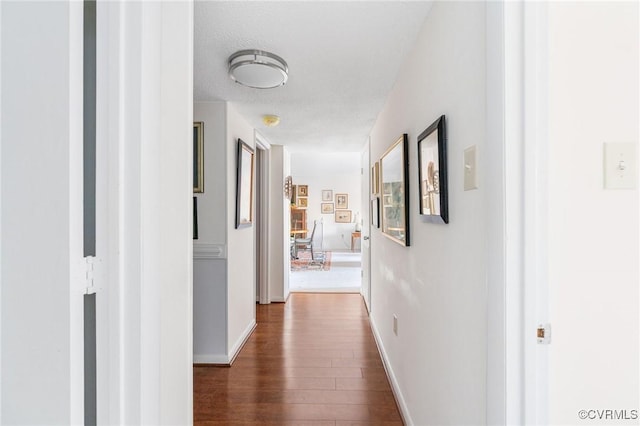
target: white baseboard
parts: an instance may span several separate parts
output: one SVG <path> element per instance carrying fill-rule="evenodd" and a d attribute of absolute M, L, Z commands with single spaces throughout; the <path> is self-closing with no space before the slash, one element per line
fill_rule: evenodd
<path fill-rule="evenodd" d="M 253 319 L 236 342 L 231 350 L 229 354 L 229 364 L 232 364 L 240 351 L 250 336 L 257 325 L 255 319 Z"/>
<path fill-rule="evenodd" d="M 225 365 L 229 365 L 229 359 L 226 355 L 222 355 L 204 354 L 199 355 L 193 354 L 193 364 L 210 364 Z"/>
<path fill-rule="evenodd" d="M 411 418 L 408 407 L 401 391 L 395 375 L 391 366 L 388 361 L 385 349 L 372 317 L 369 317 L 370 321 L 370 325 L 372 330 L 377 347 L 382 359 L 384 368 L 391 385 L 393 393 L 398 404 L 401 416 L 405 425 L 410 426 L 414 424 Z"/>
<path fill-rule="evenodd" d="M 212 259 L 226 259 L 227 251 L 226 245 L 224 244 L 200 243 L 202 242 L 193 241 L 193 260 Z"/>

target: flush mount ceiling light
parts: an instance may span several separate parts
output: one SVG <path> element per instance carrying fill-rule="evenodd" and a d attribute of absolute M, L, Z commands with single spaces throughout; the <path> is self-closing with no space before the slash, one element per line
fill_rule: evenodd
<path fill-rule="evenodd" d="M 263 89 L 273 88 L 284 85 L 288 78 L 288 67 L 286 62 L 280 57 L 271 53 L 259 50 L 242 50 L 231 55 L 228 61 L 228 71 L 230 78 L 242 85 L 254 88 Z"/>
<path fill-rule="evenodd" d="M 264 115 L 262 118 L 263 124 L 268 127 L 274 127 L 278 125 L 280 121 L 280 117 L 276 115 Z"/>

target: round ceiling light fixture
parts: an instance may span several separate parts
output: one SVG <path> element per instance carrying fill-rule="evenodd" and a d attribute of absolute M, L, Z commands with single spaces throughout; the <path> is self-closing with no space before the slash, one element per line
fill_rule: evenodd
<path fill-rule="evenodd" d="M 277 126 L 280 122 L 280 117 L 276 115 L 264 115 L 262 118 L 263 124 L 268 127 L 273 127 Z"/>
<path fill-rule="evenodd" d="M 259 50 L 242 50 L 231 55 L 228 61 L 228 72 L 231 79 L 240 84 L 249 87 L 261 89 L 273 88 L 284 85 L 288 78 L 288 67 L 286 62 L 280 57 L 272 53 Z"/>

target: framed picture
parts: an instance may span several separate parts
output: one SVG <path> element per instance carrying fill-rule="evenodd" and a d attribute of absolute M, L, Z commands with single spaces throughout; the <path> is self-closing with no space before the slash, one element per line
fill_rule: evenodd
<path fill-rule="evenodd" d="M 338 209 L 347 209 L 348 207 L 348 194 L 336 194 L 335 199 L 335 208 Z"/>
<path fill-rule="evenodd" d="M 193 125 L 193 193 L 204 193 L 204 167 L 203 144 L 203 122 L 194 122 Z"/>
<path fill-rule="evenodd" d="M 446 139 L 445 116 L 443 115 L 418 136 L 418 148 L 419 204 L 419 214 L 424 217 L 427 221 L 437 223 L 449 223 L 448 210 L 447 177 Z"/>
<path fill-rule="evenodd" d="M 197 210 L 197 197 L 194 196 L 193 199 L 193 239 L 198 239 L 198 231 Z"/>
<path fill-rule="evenodd" d="M 393 143 L 382 156 L 380 162 L 380 171 L 382 199 L 381 218 L 381 227 L 383 234 L 392 240 L 404 246 L 410 246 L 409 219 L 409 192 L 408 169 L 408 134 L 404 134 Z"/>
<path fill-rule="evenodd" d="M 378 195 L 379 193 L 379 162 L 376 162 L 372 168 L 371 181 L 371 191 L 373 195 Z"/>
<path fill-rule="evenodd" d="M 333 200 L 333 191 L 331 190 L 322 190 L 322 201 L 325 202 L 332 202 Z"/>
<path fill-rule="evenodd" d="M 375 197 L 375 198 L 371 200 L 371 210 L 370 214 L 371 218 L 371 223 L 373 227 L 378 228 L 380 227 L 380 199 L 379 197 Z"/>
<path fill-rule="evenodd" d="M 334 203 L 321 203 L 321 213 L 324 214 L 333 214 L 334 212 Z"/>
<path fill-rule="evenodd" d="M 335 222 L 338 223 L 349 223 L 351 222 L 352 212 L 349 210 L 336 210 L 335 213 Z"/>
<path fill-rule="evenodd" d="M 297 185 L 297 196 L 307 197 L 308 195 L 308 185 Z"/>
<path fill-rule="evenodd" d="M 254 163 L 254 149 L 240 139 L 238 139 L 237 166 L 236 223 L 236 229 L 247 227 L 251 227 L 253 220 L 253 187 L 254 177 L 253 173 Z"/>
<path fill-rule="evenodd" d="M 308 206 L 308 198 L 306 197 L 298 197 L 296 201 L 296 206 L 299 208 L 307 208 Z"/>

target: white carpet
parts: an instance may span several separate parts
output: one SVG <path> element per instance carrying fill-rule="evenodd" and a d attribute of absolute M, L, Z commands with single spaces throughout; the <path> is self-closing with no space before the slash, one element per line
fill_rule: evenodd
<path fill-rule="evenodd" d="M 329 271 L 297 271 L 290 274 L 290 291 L 295 292 L 351 292 L 359 293 L 361 285 L 361 253 L 348 251 L 347 252 L 337 251 L 331 251 L 331 266 Z"/>

